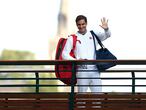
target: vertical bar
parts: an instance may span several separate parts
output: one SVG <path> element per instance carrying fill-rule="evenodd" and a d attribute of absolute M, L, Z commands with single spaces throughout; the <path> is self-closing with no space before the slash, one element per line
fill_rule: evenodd
<path fill-rule="evenodd" d="M 75 79 L 76 75 L 75 77 L 76 69 L 75 65 L 76 64 L 72 63 L 72 73 L 71 86 L 71 91 L 69 99 L 69 110 L 74 110 L 74 94 L 75 96 L 74 92 L 74 88 L 75 84 L 74 83 Z"/>
<path fill-rule="evenodd" d="M 136 73 L 132 72 L 132 94 L 135 94 L 135 74 Z"/>
<path fill-rule="evenodd" d="M 39 93 L 39 73 L 37 72 L 35 72 L 36 80 L 36 91 L 34 92 Z"/>

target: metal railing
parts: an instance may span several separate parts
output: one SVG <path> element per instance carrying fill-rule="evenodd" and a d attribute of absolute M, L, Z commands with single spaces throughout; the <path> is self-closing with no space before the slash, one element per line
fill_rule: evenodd
<path fill-rule="evenodd" d="M 3 73 L 17 73 L 21 72 L 25 74 L 26 73 L 30 72 L 35 74 L 35 78 L 0 78 L 0 81 L 5 80 L 31 80 L 35 81 L 35 84 L 0 84 L 0 88 L 11 87 L 9 88 L 18 87 L 35 87 L 35 92 L 33 93 L 40 93 L 40 87 L 66 87 L 67 85 L 58 84 L 56 85 L 44 84 L 40 84 L 40 80 L 60 80 L 56 78 L 40 78 L 39 75 L 41 73 L 54 73 L 56 69 L 52 68 L 51 67 L 55 65 L 65 65 L 69 63 L 72 64 L 72 70 L 73 74 L 72 79 L 72 83 L 70 87 L 70 110 L 72 110 L 73 104 L 74 95 L 75 91 L 75 87 L 77 87 L 80 85 L 74 85 L 75 71 L 76 65 L 83 65 L 81 64 L 90 65 L 95 64 L 101 62 L 114 62 L 118 65 L 126 65 L 127 67 L 133 65 L 142 65 L 140 66 L 146 65 L 146 60 L 108 60 L 87 60 L 69 61 L 63 60 L 65 61 L 51 60 L 26 60 L 22 61 L 0 61 L 0 66 L 5 66 L 5 69 L 1 68 L 0 70 L 0 74 Z M 135 75 L 136 71 L 137 73 L 142 72 L 146 72 L 146 68 L 137 68 L 125 69 L 127 68 L 122 69 L 118 68 L 115 68 L 104 71 L 101 72 L 104 73 L 128 73 L 126 72 L 131 73 L 131 77 L 100 77 L 101 80 L 131 80 L 132 82 L 131 84 L 127 85 L 119 84 L 121 85 L 113 85 L 115 84 L 109 85 L 93 85 L 95 86 L 99 86 L 106 87 L 104 86 L 111 87 L 118 87 L 116 86 L 123 87 L 131 87 L 131 93 L 134 94 L 136 93 L 135 87 L 145 87 L 146 85 L 138 85 L 136 84 L 136 80 L 145 80 L 146 78 L 146 77 L 136 77 Z M 38 65 L 45 66 L 50 66 L 46 69 L 35 69 L 27 68 L 22 69 L 12 68 L 8 68 L 6 67 L 13 66 L 17 66 L 15 65 L 20 66 L 40 66 Z M 85 85 L 83 86 L 87 86 L 89 85 Z"/>
<path fill-rule="evenodd" d="M 32 66 L 44 65 L 42 66 L 48 65 L 53 66 L 51 65 L 56 65 L 60 64 L 65 65 L 69 63 L 71 63 L 73 65 L 72 72 L 75 72 L 75 65 L 86 64 L 95 64 L 99 62 L 116 62 L 118 66 L 119 65 L 146 65 L 146 60 L 128 60 L 106 61 L 102 60 L 98 61 L 91 60 L 83 61 L 85 60 L 75 61 L 63 61 L 45 60 L 37 60 L 33 61 L 29 60 L 30 61 L 27 60 L 23 61 L 0 61 L 0 65 L 5 67 L 14 65 L 21 66 L 26 66 L 30 65 Z M 55 72 L 55 70 L 51 68 L 45 69 L 33 69 L 29 68 L 19 69 L 15 69 L 14 67 L 11 69 L 7 68 L 3 69 L 0 69 L 0 73 L 15 73 L 13 72 L 17 73 L 19 72 L 26 73 L 28 72 L 35 73 L 35 78 L 0 78 L 0 80 L 35 80 L 36 82 L 36 84 L 34 85 L 0 85 L 0 87 L 7 87 L 5 86 L 12 87 L 21 87 L 23 86 L 34 87 L 35 85 L 36 89 L 36 93 L 40 92 L 39 91 L 39 88 L 43 86 L 43 87 L 54 86 L 66 86 L 64 85 L 41 85 L 39 84 L 40 80 L 60 80 L 56 78 L 39 78 L 39 73 L 42 72 L 46 72 L 50 73 Z M 126 69 L 112 68 L 114 69 L 110 69 L 102 72 L 106 73 L 111 72 L 113 73 L 118 72 L 127 72 L 131 73 L 131 78 L 124 78 L 119 77 L 109 78 L 101 78 L 99 79 L 106 80 L 114 80 L 127 79 L 132 80 L 132 85 L 96 85 L 99 86 L 127 86 L 132 87 L 132 93 L 135 93 L 135 88 L 136 86 L 139 87 L 144 85 L 135 85 L 135 81 L 136 79 L 140 80 L 144 80 L 146 78 L 142 77 L 136 78 L 135 76 L 135 72 L 146 72 L 146 68 L 141 69 L 137 68 L 133 68 L 129 69 L 125 68 Z M 74 92 L 74 87 L 79 85 L 73 85 L 74 83 L 72 82 L 71 88 L 71 92 Z M 73 81 L 75 77 L 73 75 Z M 87 86 L 86 84 L 85 86 Z"/>

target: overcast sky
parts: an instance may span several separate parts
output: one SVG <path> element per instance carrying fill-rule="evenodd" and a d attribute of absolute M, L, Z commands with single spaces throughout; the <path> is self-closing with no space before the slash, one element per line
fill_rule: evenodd
<path fill-rule="evenodd" d="M 100 18 L 105 17 L 109 19 L 109 27 L 113 35 L 109 39 L 104 42 L 105 46 L 110 50 L 120 59 L 146 59 L 146 33 L 145 29 L 146 23 L 146 17 L 145 12 L 146 8 L 145 4 L 145 0 L 68 0 L 70 3 L 69 7 L 70 9 L 70 14 L 74 20 L 78 14 L 83 14 L 87 16 L 88 20 L 88 27 L 89 29 L 93 28 L 97 28 L 100 23 Z M 4 49 L 26 50 L 34 52 L 37 56 L 37 59 L 48 59 L 48 49 L 49 45 L 48 43 L 49 37 L 53 37 L 56 35 L 57 27 L 57 19 L 59 7 L 60 0 L 0 0 L 0 52 Z M 112 90 L 114 88 L 105 88 L 105 91 Z M 124 81 L 118 83 L 123 83 L 127 84 L 130 82 Z M 107 83 L 110 84 L 115 83 L 111 81 Z M 106 74 L 106 76 L 111 76 L 111 74 Z M 117 89 L 120 90 L 122 89 Z"/>
<path fill-rule="evenodd" d="M 145 10 L 146 10 L 145 4 L 145 0 L 87 0 L 68 0 L 71 4 L 69 6 L 71 11 L 70 14 L 74 20 L 78 14 L 83 14 L 87 16 L 88 20 L 88 28 L 97 28 L 100 23 L 100 18 L 104 16 L 109 19 L 109 26 L 112 33 L 112 37 L 105 41 L 105 46 L 110 50 L 117 55 L 118 59 L 146 59 L 146 46 L 145 42 L 146 34 L 145 30 L 146 22 Z M 49 45 L 48 43 L 49 37 L 52 37 L 56 35 L 57 27 L 57 18 L 59 7 L 60 0 L 0 0 L 0 50 L 7 49 L 28 50 L 36 53 L 38 59 L 48 59 L 48 49 Z"/>
<path fill-rule="evenodd" d="M 50 36 L 52 36 L 53 37 L 56 33 L 57 20 L 57 16 L 59 8 L 59 4 L 57 1 L 59 0 L 0 0 L 0 50 L 3 50 L 4 48 L 9 49 L 26 50 L 31 51 L 35 53 L 38 59 L 47 59 L 48 57 L 48 41 Z"/>

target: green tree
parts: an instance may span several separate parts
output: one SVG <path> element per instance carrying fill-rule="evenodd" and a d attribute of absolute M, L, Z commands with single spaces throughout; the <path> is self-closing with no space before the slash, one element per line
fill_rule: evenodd
<path fill-rule="evenodd" d="M 35 54 L 31 52 L 27 51 L 14 50 L 4 49 L 1 54 L 0 59 L 1 60 L 35 60 Z M 2 73 L 4 74 L 0 74 L 0 78 L 10 78 L 8 77 L 17 78 L 34 78 L 35 76 L 35 74 L 33 73 L 28 74 L 20 73 Z M 45 67 L 43 66 L 21 66 L 15 65 L 17 66 L 0 66 L 0 68 L 15 68 L 19 67 L 20 68 L 22 67 L 23 69 L 27 68 L 31 68 L 29 69 L 33 68 L 33 69 L 35 68 L 40 69 L 38 68 L 42 69 Z M 35 84 L 35 81 L 31 80 L 27 80 L 23 81 L 19 80 L 15 81 L 17 80 L 12 80 L 19 83 L 28 84 Z M 55 84 L 56 86 L 57 82 L 57 81 L 42 80 L 41 79 L 40 84 L 51 84 L 49 85 L 53 84 L 51 85 Z M 41 73 L 43 74 L 39 74 L 39 76 L 45 78 L 45 77 L 47 78 L 54 77 L 54 74 L 50 73 Z M 57 87 L 52 88 L 54 89 L 50 88 L 44 87 L 46 88 L 40 88 L 40 91 L 44 92 L 49 91 L 57 91 Z M 21 89 L 23 90 L 21 91 L 27 91 L 31 92 L 35 91 L 35 88 L 26 87 Z"/>
<path fill-rule="evenodd" d="M 1 55 L 0 59 L 3 60 L 34 60 L 35 58 L 35 54 L 31 52 L 27 51 L 13 50 L 4 49 L 1 54 Z"/>

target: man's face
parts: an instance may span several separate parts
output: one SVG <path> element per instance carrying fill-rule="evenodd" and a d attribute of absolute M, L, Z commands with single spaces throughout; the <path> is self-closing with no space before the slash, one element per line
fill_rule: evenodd
<path fill-rule="evenodd" d="M 76 24 L 79 32 L 79 33 L 84 34 L 86 33 L 86 28 L 87 24 L 84 19 L 79 20 Z"/>

